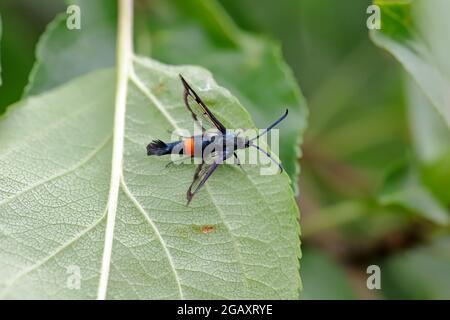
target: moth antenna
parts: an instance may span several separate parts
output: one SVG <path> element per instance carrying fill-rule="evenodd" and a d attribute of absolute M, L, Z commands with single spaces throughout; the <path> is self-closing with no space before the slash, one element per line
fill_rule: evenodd
<path fill-rule="evenodd" d="M 288 113 L 288 109 L 286 109 L 285 113 L 278 119 L 261 133 L 255 137 L 250 140 L 251 141 L 257 140 L 258 138 L 262 136 L 268 132 L 281 122 L 283 120 L 287 117 Z"/>
<path fill-rule="evenodd" d="M 284 168 L 281 163 L 280 163 L 273 158 L 271 156 L 267 151 L 261 148 L 258 145 L 252 144 L 249 145 L 254 147 L 262 153 L 266 155 L 269 159 L 279 167 L 282 173 L 284 170 Z"/>

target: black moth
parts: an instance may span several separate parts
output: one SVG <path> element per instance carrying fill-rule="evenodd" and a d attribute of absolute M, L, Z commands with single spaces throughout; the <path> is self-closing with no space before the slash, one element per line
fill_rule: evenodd
<path fill-rule="evenodd" d="M 268 152 L 252 142 L 268 132 L 285 118 L 288 113 L 287 108 L 284 114 L 271 125 L 254 138 L 250 139 L 246 137 L 242 137 L 226 129 L 225 127 L 215 116 L 188 83 L 180 73 L 180 78 L 184 88 L 183 100 L 186 106 L 195 121 L 202 129 L 202 135 L 198 135 L 184 138 L 178 141 L 166 143 L 160 140 L 154 140 L 147 145 L 147 156 L 160 156 L 175 153 L 180 154 L 184 154 L 190 157 L 201 157 L 202 161 L 196 169 L 193 180 L 187 192 L 187 206 L 191 201 L 193 196 L 197 193 L 220 164 L 233 155 L 236 160 L 238 165 L 241 165 L 235 150 L 253 147 L 263 153 L 279 166 L 280 170 L 283 171 L 282 165 L 270 156 Z M 211 128 L 216 130 L 211 135 Z M 196 150 L 202 151 L 197 154 Z"/>

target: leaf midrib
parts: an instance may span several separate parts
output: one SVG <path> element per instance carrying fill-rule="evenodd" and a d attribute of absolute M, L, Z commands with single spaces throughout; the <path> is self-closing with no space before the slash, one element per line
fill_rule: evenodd
<path fill-rule="evenodd" d="M 117 67 L 115 99 L 115 110 L 113 130 L 113 143 L 111 169 L 110 187 L 108 197 L 106 222 L 104 244 L 97 295 L 97 299 L 102 300 L 106 299 L 110 271 L 113 246 L 115 222 L 119 197 L 120 179 L 123 173 L 123 158 L 126 110 L 128 91 L 128 85 L 132 63 L 133 47 L 132 49 L 133 33 L 133 0 L 119 0 L 118 5 L 119 10 L 118 21 L 117 44 Z"/>

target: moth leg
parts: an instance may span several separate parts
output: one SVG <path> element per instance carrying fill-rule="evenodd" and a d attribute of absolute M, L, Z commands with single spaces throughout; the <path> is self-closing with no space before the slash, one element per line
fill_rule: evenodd
<path fill-rule="evenodd" d="M 236 160 L 236 164 L 240 167 L 238 168 L 242 168 L 241 169 L 245 174 L 245 171 L 243 167 L 240 162 L 240 160 L 235 151 L 233 154 Z"/>
<path fill-rule="evenodd" d="M 191 156 L 187 156 L 176 160 L 172 160 L 165 165 L 165 168 L 168 168 L 175 164 L 181 163 L 185 161 L 186 160 L 191 158 Z"/>

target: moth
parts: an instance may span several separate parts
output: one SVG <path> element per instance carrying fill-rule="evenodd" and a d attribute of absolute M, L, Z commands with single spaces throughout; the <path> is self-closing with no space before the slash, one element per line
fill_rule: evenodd
<path fill-rule="evenodd" d="M 182 75 L 179 74 L 184 90 L 183 97 L 184 103 L 194 120 L 202 130 L 202 134 L 186 137 L 178 141 L 170 142 L 166 143 L 160 140 L 153 140 L 147 146 L 147 156 L 161 156 L 171 154 L 181 154 L 191 157 L 201 158 L 201 163 L 197 167 L 191 184 L 187 192 L 187 206 L 190 203 L 194 196 L 204 185 L 220 164 L 232 156 L 234 156 L 236 161 L 239 166 L 241 165 L 235 150 L 253 147 L 264 154 L 280 168 L 282 173 L 284 167 L 270 155 L 271 154 L 254 143 L 258 138 L 267 133 L 288 116 L 288 108 L 285 113 L 272 124 L 254 138 L 242 137 L 226 128 L 209 109 L 199 96 L 192 88 Z M 173 164 L 172 160 L 168 165 Z"/>

